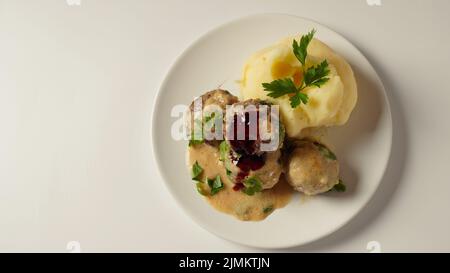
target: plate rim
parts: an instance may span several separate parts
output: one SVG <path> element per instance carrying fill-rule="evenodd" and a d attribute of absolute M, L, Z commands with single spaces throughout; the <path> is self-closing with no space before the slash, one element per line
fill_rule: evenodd
<path fill-rule="evenodd" d="M 375 68 L 364 54 L 351 42 L 347 38 L 328 26 L 306 17 L 292 14 L 284 13 L 262 12 L 264 13 L 256 13 L 231 19 L 208 30 L 193 40 L 174 60 L 167 70 L 154 98 L 150 129 L 151 130 L 152 156 L 157 167 L 156 169 L 166 188 L 176 203 L 190 219 L 203 229 L 212 234 L 224 240 L 243 246 L 261 249 L 285 249 L 307 245 L 311 243 L 325 238 L 341 229 L 352 221 L 369 203 L 373 199 L 383 180 L 392 155 L 393 129 L 393 121 L 391 107 L 384 83 Z M 300 242 L 294 240 L 289 244 L 274 244 L 268 245 L 263 243 L 259 244 L 253 244 L 241 242 L 224 236 L 219 233 L 209 229 L 204 223 L 180 203 L 182 202 L 177 198 L 173 188 L 169 186 L 168 180 L 167 176 L 163 173 L 161 164 L 155 148 L 157 146 L 155 138 L 157 133 L 154 127 L 156 120 L 158 105 L 161 99 L 162 91 L 168 83 L 169 76 L 188 52 L 194 47 L 209 37 L 213 33 L 240 21 L 244 21 L 259 16 L 276 16 L 289 17 L 307 21 L 319 26 L 332 32 L 343 40 L 358 54 L 367 62 L 373 71 L 377 81 L 380 85 L 382 95 L 384 102 L 388 125 L 389 143 L 386 143 L 388 150 L 387 159 L 384 163 L 380 177 L 378 180 L 378 185 L 372 189 L 364 203 L 363 202 L 358 210 L 350 217 L 327 232 L 321 234 Z"/>

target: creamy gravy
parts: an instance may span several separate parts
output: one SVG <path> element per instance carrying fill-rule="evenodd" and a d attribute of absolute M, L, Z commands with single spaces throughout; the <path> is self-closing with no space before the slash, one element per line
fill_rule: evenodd
<path fill-rule="evenodd" d="M 189 170 L 191 170 L 194 163 L 197 162 L 203 168 L 202 181 L 208 178 L 213 179 L 219 174 L 224 184 L 224 188 L 216 194 L 212 196 L 207 195 L 205 198 L 215 209 L 224 213 L 230 214 L 241 220 L 248 221 L 259 221 L 264 219 L 276 209 L 286 206 L 290 201 L 293 191 L 282 176 L 279 182 L 271 189 L 265 190 L 252 196 L 249 196 L 242 192 L 233 190 L 234 183 L 227 177 L 225 168 L 219 158 L 219 152 L 217 148 L 204 144 L 194 146 L 187 149 L 187 161 Z M 204 188 L 207 189 L 209 187 L 204 182 Z"/>

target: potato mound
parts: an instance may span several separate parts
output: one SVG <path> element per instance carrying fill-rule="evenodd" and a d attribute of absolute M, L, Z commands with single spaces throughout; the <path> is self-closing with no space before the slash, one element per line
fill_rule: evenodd
<path fill-rule="evenodd" d="M 289 97 L 285 96 L 275 99 L 267 96 L 267 92 L 262 88 L 262 83 L 270 82 L 277 79 L 291 77 L 298 86 L 302 76 L 302 65 L 296 58 L 292 50 L 293 37 L 289 37 L 272 46 L 259 51 L 249 58 L 245 64 L 241 84 L 241 91 L 243 99 L 258 99 L 267 100 L 279 105 L 282 120 L 286 128 L 286 132 L 289 137 L 299 136 L 304 128 L 327 126 L 342 125 L 346 123 L 357 101 L 357 87 L 355 78 L 351 67 L 343 58 L 332 51 L 327 45 L 316 39 L 312 40 L 308 48 L 308 57 L 306 61 L 306 68 L 318 64 L 325 59 L 328 61 L 330 70 L 329 81 L 321 87 L 310 87 L 303 90 L 309 97 L 309 102 L 294 109 L 290 106 Z"/>

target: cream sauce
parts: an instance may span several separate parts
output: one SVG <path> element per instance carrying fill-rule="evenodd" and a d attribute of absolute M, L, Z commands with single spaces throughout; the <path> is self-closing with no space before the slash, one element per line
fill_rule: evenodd
<path fill-rule="evenodd" d="M 280 181 L 271 189 L 265 190 L 252 196 L 249 196 L 242 192 L 233 190 L 234 183 L 227 177 L 225 168 L 219 158 L 219 153 L 218 149 L 206 144 L 201 144 L 194 147 L 189 147 L 187 151 L 187 163 L 190 171 L 195 161 L 203 168 L 202 181 L 204 181 L 208 178 L 212 179 L 219 175 L 225 187 L 215 195 L 206 195 L 205 198 L 211 206 L 224 213 L 232 215 L 237 218 L 244 221 L 260 221 L 264 219 L 276 209 L 286 206 L 290 201 L 293 191 L 282 175 Z M 205 182 L 202 187 L 209 193 L 208 187 Z"/>

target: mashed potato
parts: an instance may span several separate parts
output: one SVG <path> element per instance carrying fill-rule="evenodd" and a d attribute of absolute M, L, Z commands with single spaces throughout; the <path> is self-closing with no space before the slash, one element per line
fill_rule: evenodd
<path fill-rule="evenodd" d="M 307 67 L 315 65 L 326 59 L 329 64 L 330 73 L 328 82 L 320 88 L 310 87 L 303 90 L 309 97 L 309 101 L 306 105 L 302 104 L 294 109 L 290 106 L 289 97 L 285 96 L 275 99 L 267 96 L 267 92 L 262 88 L 262 83 L 269 82 L 277 79 L 291 77 L 296 84 L 300 84 L 302 73 L 301 63 L 296 58 L 292 50 L 292 42 L 294 38 L 287 38 L 272 46 L 258 52 L 248 59 L 244 67 L 241 90 L 243 99 L 260 99 L 267 100 L 280 105 L 281 116 L 286 128 L 286 132 L 289 137 L 298 136 L 304 128 L 326 126 L 341 125 L 346 123 L 357 101 L 357 85 L 351 67 L 343 58 L 336 54 L 326 45 L 317 39 L 313 39 L 309 45 L 308 50 Z"/>

